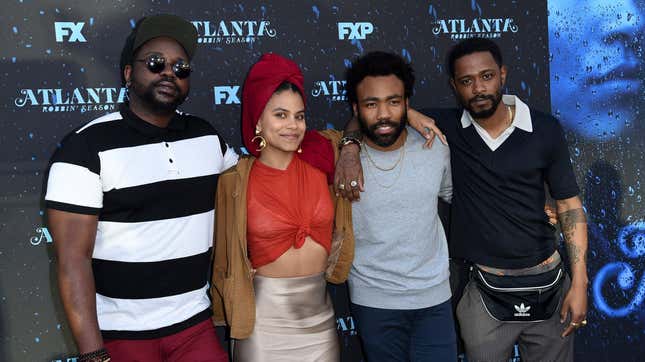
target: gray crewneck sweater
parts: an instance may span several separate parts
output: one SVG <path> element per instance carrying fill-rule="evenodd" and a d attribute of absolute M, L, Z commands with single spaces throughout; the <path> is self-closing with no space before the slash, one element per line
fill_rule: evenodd
<path fill-rule="evenodd" d="M 449 152 L 448 147 L 435 140 L 431 149 L 421 148 L 424 140 L 415 130 L 408 128 L 407 139 L 403 147 L 395 151 L 383 152 L 370 148 L 361 150 L 361 161 L 365 176 L 365 190 L 361 195 L 360 201 L 353 203 L 353 225 L 356 242 L 355 256 L 349 277 L 350 296 L 353 303 L 374 308 L 395 309 L 419 309 L 437 305 L 449 299 L 451 295 L 449 283 L 448 252 L 445 233 L 437 212 L 438 197 L 450 201 L 452 193 Z M 381 168 L 391 168 L 402 155 L 399 164 L 391 170 L 383 171 L 376 168 L 374 163 Z"/>

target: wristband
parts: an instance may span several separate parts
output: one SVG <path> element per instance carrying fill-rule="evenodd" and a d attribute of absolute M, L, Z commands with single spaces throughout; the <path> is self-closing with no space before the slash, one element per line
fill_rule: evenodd
<path fill-rule="evenodd" d="M 359 148 L 360 151 L 361 145 L 361 141 L 358 139 L 354 137 L 350 136 L 345 136 L 340 139 L 338 147 L 341 149 L 345 146 L 349 144 L 356 144 Z"/>

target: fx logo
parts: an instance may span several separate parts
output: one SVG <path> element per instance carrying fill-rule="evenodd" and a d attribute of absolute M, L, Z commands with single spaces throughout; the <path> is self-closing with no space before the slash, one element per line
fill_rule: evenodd
<path fill-rule="evenodd" d="M 357 39 L 361 40 L 366 39 L 367 35 L 372 33 L 374 29 L 373 24 L 369 22 L 360 22 L 356 23 L 346 22 L 338 22 L 338 37 L 341 41 L 345 39 L 352 40 Z"/>
<path fill-rule="evenodd" d="M 212 89 L 214 89 L 214 100 L 216 105 L 227 104 L 241 104 L 240 100 L 238 96 L 238 93 L 240 86 L 216 86 Z"/>
<path fill-rule="evenodd" d="M 56 42 L 64 42 L 64 38 L 68 36 L 68 42 L 88 42 L 81 32 L 81 31 L 85 23 L 83 22 L 73 23 L 75 22 L 55 22 L 54 25 Z"/>

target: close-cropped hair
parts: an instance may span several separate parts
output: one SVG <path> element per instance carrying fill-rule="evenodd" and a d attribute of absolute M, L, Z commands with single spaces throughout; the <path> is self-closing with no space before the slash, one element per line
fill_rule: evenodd
<path fill-rule="evenodd" d="M 503 64 L 503 61 L 500 48 L 494 41 L 484 38 L 475 37 L 461 41 L 452 47 L 449 52 L 446 60 L 447 66 L 449 72 L 450 78 L 454 78 L 455 66 L 455 62 L 461 57 L 478 52 L 489 52 L 499 67 L 501 68 Z"/>
<path fill-rule="evenodd" d="M 357 103 L 357 96 L 356 89 L 359 83 L 367 76 L 383 76 L 394 75 L 402 81 L 404 85 L 404 96 L 407 100 L 413 93 L 413 89 L 415 77 L 413 69 L 410 64 L 397 54 L 379 51 L 375 51 L 367 54 L 356 59 L 346 71 L 346 84 L 345 86 L 347 98 L 350 104 Z"/>

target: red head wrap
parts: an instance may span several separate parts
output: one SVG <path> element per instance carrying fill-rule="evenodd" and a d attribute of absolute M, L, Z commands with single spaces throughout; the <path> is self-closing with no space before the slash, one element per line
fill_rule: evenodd
<path fill-rule="evenodd" d="M 256 151 L 257 147 L 251 140 L 255 135 L 255 127 L 267 103 L 275 91 L 282 83 L 287 82 L 294 84 L 299 90 L 305 102 L 304 78 L 297 64 L 290 60 L 276 54 L 269 53 L 261 56 L 260 60 L 252 66 L 245 80 L 242 92 L 242 134 L 243 142 L 248 152 L 257 157 L 261 152 Z M 317 132 L 313 131 L 307 131 L 301 145 L 302 153 L 297 153 L 298 157 L 326 173 L 329 183 L 333 183 L 334 163 L 334 152 L 331 143 Z"/>

